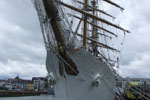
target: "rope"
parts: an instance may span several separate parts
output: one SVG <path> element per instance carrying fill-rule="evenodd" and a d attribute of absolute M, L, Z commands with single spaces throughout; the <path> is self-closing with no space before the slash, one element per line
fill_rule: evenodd
<path fill-rule="evenodd" d="M 145 96 L 136 90 L 132 88 L 130 88 L 130 89 L 139 94 L 143 96 L 141 97 L 143 97 L 147 100 L 150 100 L 150 99 Z M 142 92 L 144 93 L 143 90 Z M 136 89 L 137 89 L 137 88 L 136 87 Z"/>
<path fill-rule="evenodd" d="M 64 83 L 66 92 L 66 96 L 67 98 L 66 99 L 68 100 L 68 94 L 67 81 L 65 76 L 62 78 L 64 79 Z"/>
<path fill-rule="evenodd" d="M 144 92 L 135 86 L 131 87 L 130 89 L 139 94 L 143 96 L 141 97 L 143 97 L 147 100 L 150 100 L 150 99 L 145 96 L 144 97 L 144 93 L 146 95 L 148 96 L 148 94 Z M 123 78 L 121 77 L 119 78 L 123 80 Z M 129 84 L 131 84 L 130 82 Z M 142 92 L 143 94 L 141 94 Z M 134 87 L 134 88 L 133 89 L 133 87 Z M 135 88 L 137 89 L 134 89 Z M 138 90 L 138 91 L 137 92 L 137 90 Z M 141 92 L 138 92 L 139 91 Z"/>

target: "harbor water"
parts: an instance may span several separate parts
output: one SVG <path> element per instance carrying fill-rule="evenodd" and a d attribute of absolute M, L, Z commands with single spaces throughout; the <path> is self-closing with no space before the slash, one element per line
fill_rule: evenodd
<path fill-rule="evenodd" d="M 0 100 L 53 100 L 53 97 L 49 95 L 43 95 L 39 96 L 32 96 L 18 97 L 0 97 Z"/>

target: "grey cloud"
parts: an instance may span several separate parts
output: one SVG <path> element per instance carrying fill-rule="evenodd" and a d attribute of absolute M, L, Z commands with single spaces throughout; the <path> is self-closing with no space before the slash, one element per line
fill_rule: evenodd
<path fill-rule="evenodd" d="M 0 3 L 0 12 L 1 10 L 0 17 L 0 63 L 0 67 L 1 71 L 0 72 L 0 76 L 5 76 L 9 77 L 10 76 L 14 76 L 18 73 L 24 77 L 28 78 L 34 76 L 46 75 L 45 61 L 46 51 L 44 47 L 44 45 L 37 15 L 33 5 L 32 4 L 30 0 L 1 0 Z"/>
<path fill-rule="evenodd" d="M 150 59 L 150 55 L 149 57 L 150 53 L 150 52 L 147 52 L 142 54 L 142 58 L 138 59 L 136 59 L 133 61 L 128 65 L 123 65 L 121 68 L 123 77 L 124 76 L 136 77 L 149 78 L 150 73 L 149 68 L 150 70 L 150 61 L 149 63 Z M 141 57 L 141 54 L 138 54 L 140 55 L 136 55 L 139 56 Z"/>
<path fill-rule="evenodd" d="M 37 76 L 38 77 L 42 76 L 46 76 L 47 72 L 46 73 L 46 69 L 42 68 L 45 66 L 43 65 L 42 65 L 31 63 L 26 63 L 22 62 L 14 61 L 9 60 L 7 64 L 0 63 L 1 70 L 0 71 L 0 76 L 14 77 L 15 76 L 19 74 L 21 76 L 27 79 L 29 79 L 29 78 Z"/>
<path fill-rule="evenodd" d="M 149 40 L 150 34 L 149 35 L 150 29 L 150 18 L 149 7 L 150 1 L 146 0 L 141 1 L 133 0 L 131 1 L 127 1 L 129 2 L 125 3 L 127 10 L 126 8 L 125 15 L 126 15 L 125 19 L 122 23 L 125 27 L 128 26 L 132 33 L 127 36 L 126 39 L 124 47 L 122 53 L 121 68 L 120 68 L 123 73 L 124 73 L 123 76 L 141 77 L 147 77 L 150 75 L 149 68 L 149 61 L 147 60 L 150 55 L 149 50 L 150 52 L 150 38 Z M 145 55 L 147 55 L 146 57 L 145 59 Z"/>

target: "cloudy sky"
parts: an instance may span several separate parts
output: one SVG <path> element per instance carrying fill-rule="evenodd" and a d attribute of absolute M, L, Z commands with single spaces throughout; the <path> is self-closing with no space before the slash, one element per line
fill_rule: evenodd
<path fill-rule="evenodd" d="M 122 0 L 123 2 L 123 4 L 126 10 L 124 12 L 124 16 L 125 14 L 124 21 L 123 19 L 122 24 L 125 26 L 123 27 L 128 27 L 131 32 L 131 34 L 127 35 L 125 43 L 123 49 L 121 57 L 121 64 L 120 69 L 122 72 L 121 74 L 124 76 L 137 77 L 141 77 L 150 78 L 150 0 Z"/>
<path fill-rule="evenodd" d="M 20 76 L 25 78 L 29 78 L 32 76 L 45 76 L 47 73 L 45 67 L 45 57 L 46 53 L 43 42 L 42 38 L 41 29 L 40 31 L 39 23 L 36 12 L 30 0 L 0 0 L 0 77 L 14 77 L 19 74 Z"/>
<path fill-rule="evenodd" d="M 39 23 L 36 12 L 30 0 L 0 0 L 0 78 L 4 78 L 14 77 L 19 74 L 22 77 L 27 79 L 32 77 L 33 76 L 46 76 L 45 59 L 46 53 L 39 24 Z M 150 11 L 149 13 L 150 5 L 150 1 L 148 0 L 120 0 L 122 5 L 125 9 L 121 23 L 122 26 L 128 28 L 132 33 L 128 35 L 127 35 L 125 43 L 123 47 L 122 52 L 120 66 L 120 74 L 125 77 L 127 76 L 134 77 L 150 77 L 150 41 L 150 33 L 149 35 L 150 29 Z"/>

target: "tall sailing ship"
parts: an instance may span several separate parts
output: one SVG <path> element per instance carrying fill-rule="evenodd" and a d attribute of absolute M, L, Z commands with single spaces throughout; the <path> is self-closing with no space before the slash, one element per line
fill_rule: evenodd
<path fill-rule="evenodd" d="M 47 52 L 46 65 L 48 73 L 49 73 L 50 81 L 49 83 L 51 87 L 54 87 L 54 100 L 115 100 L 115 89 L 117 74 L 115 69 L 118 67 L 119 57 L 120 52 L 117 47 L 120 42 L 120 33 L 124 35 L 130 31 L 126 30 L 118 25 L 114 24 L 113 20 L 116 18 L 102 9 L 102 3 L 105 3 L 110 6 L 113 6 L 122 10 L 125 10 L 121 6 L 109 0 L 32 0 L 33 3 L 37 11 L 39 18 L 42 31 L 43 37 Z"/>

